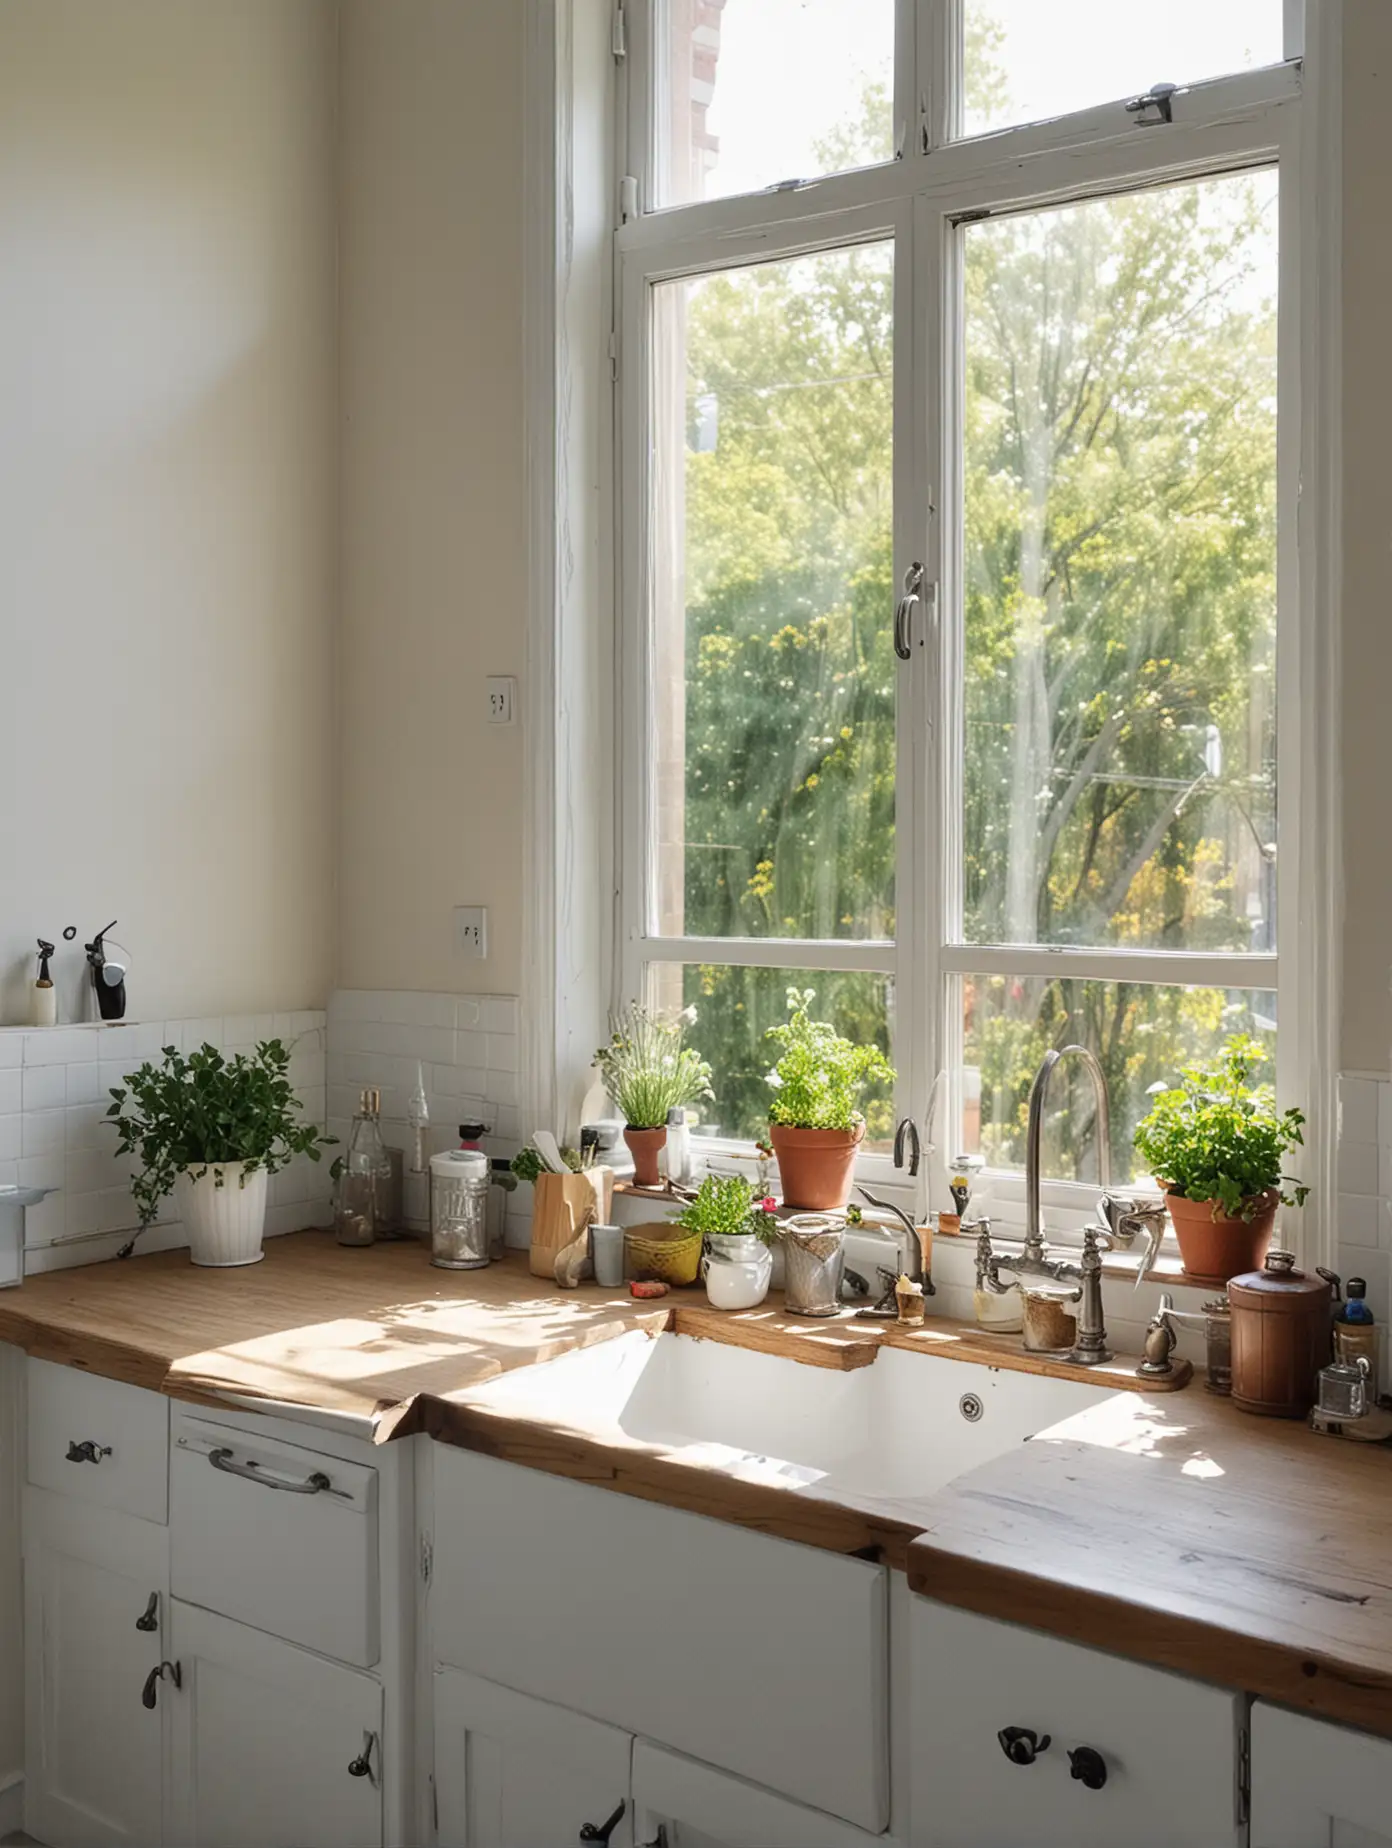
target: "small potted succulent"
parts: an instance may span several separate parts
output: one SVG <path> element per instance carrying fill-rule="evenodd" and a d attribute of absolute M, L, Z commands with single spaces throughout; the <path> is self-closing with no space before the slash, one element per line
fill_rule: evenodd
<path fill-rule="evenodd" d="M 258 1044 L 253 1054 L 226 1058 L 210 1044 L 188 1055 L 166 1046 L 160 1064 L 145 1063 L 112 1092 L 107 1116 L 117 1127 L 117 1154 L 134 1154 L 142 1165 L 131 1186 L 143 1231 L 156 1219 L 161 1200 L 173 1193 L 188 1235 L 191 1261 L 200 1266 L 229 1267 L 256 1263 L 262 1255 L 268 1179 L 300 1154 L 318 1162 L 321 1149 L 335 1141 L 303 1118 L 288 1073 L 290 1053 L 280 1040 Z"/>
<path fill-rule="evenodd" d="M 1294 1109 L 1278 1112 L 1271 1086 L 1251 1084 L 1252 1073 L 1267 1056 L 1256 1042 L 1241 1034 L 1228 1041 L 1212 1065 L 1185 1068 L 1176 1087 L 1157 1090 L 1150 1113 L 1136 1128 L 1133 1143 L 1164 1190 L 1186 1272 L 1200 1284 L 1225 1284 L 1234 1276 L 1260 1269 L 1271 1240 L 1278 1205 L 1303 1206 L 1310 1189 L 1282 1172 L 1285 1155 L 1302 1142 L 1303 1114 Z"/>
<path fill-rule="evenodd" d="M 741 1175 L 722 1176 L 711 1174 L 704 1179 L 696 1195 L 676 1218 L 675 1223 L 690 1233 L 700 1233 L 704 1243 L 704 1271 L 708 1298 L 715 1307 L 726 1309 L 752 1308 L 762 1301 L 769 1289 L 773 1258 L 769 1247 L 777 1231 L 772 1215 L 775 1202 L 771 1196 L 759 1197 L 750 1181 Z"/>
<path fill-rule="evenodd" d="M 866 1087 L 872 1080 L 893 1080 L 895 1072 L 877 1046 L 852 1043 L 827 1022 L 813 1020 L 810 1013 L 815 990 L 788 989 L 789 1021 L 768 1030 L 768 1035 L 783 1051 L 767 1080 L 774 1094 L 770 1109 L 770 1137 L 779 1165 L 784 1205 L 797 1210 L 838 1211 L 847 1206 L 857 1149 L 866 1131 L 859 1105 Z"/>
<path fill-rule="evenodd" d="M 712 1095 L 710 1069 L 694 1048 L 685 1044 L 686 1029 L 695 1019 L 694 1008 L 669 1018 L 657 1015 L 635 1003 L 615 1022 L 610 1042 L 594 1056 L 612 1103 L 625 1120 L 624 1139 L 634 1159 L 637 1185 L 656 1188 L 662 1182 L 657 1160 L 666 1141 L 669 1112 Z"/>

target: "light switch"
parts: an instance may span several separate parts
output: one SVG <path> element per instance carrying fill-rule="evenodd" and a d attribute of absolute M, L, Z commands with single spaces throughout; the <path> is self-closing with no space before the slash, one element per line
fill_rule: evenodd
<path fill-rule="evenodd" d="M 487 955 L 487 909 L 482 907 L 455 907 L 455 945 L 462 955 L 475 959 L 484 959 Z"/>
<path fill-rule="evenodd" d="M 490 676 L 487 681 L 488 717 L 490 724 L 511 725 L 515 722 L 516 700 L 516 681 L 514 677 L 502 677 Z"/>

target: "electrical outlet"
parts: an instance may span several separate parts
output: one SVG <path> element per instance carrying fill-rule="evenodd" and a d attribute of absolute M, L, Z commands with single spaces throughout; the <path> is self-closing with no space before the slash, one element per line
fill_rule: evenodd
<path fill-rule="evenodd" d="M 487 955 L 487 909 L 482 907 L 456 907 L 454 912 L 455 926 L 455 944 L 460 953 L 473 959 L 484 959 Z"/>
<path fill-rule="evenodd" d="M 512 677 L 489 677 L 487 683 L 488 717 L 490 724 L 509 725 L 514 724 L 516 705 L 516 680 Z"/>

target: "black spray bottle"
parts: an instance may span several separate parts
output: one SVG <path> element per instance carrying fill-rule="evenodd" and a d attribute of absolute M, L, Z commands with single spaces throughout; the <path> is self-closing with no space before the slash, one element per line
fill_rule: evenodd
<path fill-rule="evenodd" d="M 118 1021 L 124 1018 L 126 1009 L 125 964 L 107 956 L 104 944 L 105 934 L 115 928 L 116 919 L 85 945 L 101 1020 Z"/>

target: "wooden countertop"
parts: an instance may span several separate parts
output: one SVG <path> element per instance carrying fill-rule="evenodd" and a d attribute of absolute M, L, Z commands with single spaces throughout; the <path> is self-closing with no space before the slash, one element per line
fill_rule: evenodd
<path fill-rule="evenodd" d="M 926 1509 L 925 1531 L 908 1549 L 912 1587 L 946 1602 L 1170 1668 L 1392 1736 L 1392 1455 L 1386 1447 L 1317 1435 L 1305 1423 L 1243 1415 L 1229 1401 L 1196 1388 L 1177 1397 L 1112 1399 L 1058 1425 L 1007 1458 L 994 1461 L 948 1485 Z"/>
<path fill-rule="evenodd" d="M 1128 1361 L 1086 1373 L 1020 1352 L 1018 1340 L 932 1317 L 920 1330 L 838 1316 L 821 1323 L 787 1315 L 778 1299 L 737 1315 L 711 1310 L 697 1291 L 644 1302 L 590 1285 L 566 1293 L 531 1277 L 520 1253 L 482 1272 L 440 1272 L 414 1242 L 343 1251 L 323 1232 L 270 1240 L 262 1265 L 223 1272 L 194 1269 L 180 1250 L 42 1275 L 0 1295 L 0 1337 L 33 1355 L 199 1403 L 235 1394 L 365 1418 L 378 1441 L 417 1433 L 839 1552 L 863 1551 L 909 1570 L 914 1588 L 944 1600 L 1392 1735 L 1392 1457 L 1386 1449 L 1316 1436 L 1303 1425 L 1247 1417 L 1197 1387 L 1167 1395 L 1142 1387 Z M 509 1371 L 632 1332 L 672 1329 L 844 1371 L 870 1365 L 883 1345 L 1129 1389 L 920 1501 L 876 1501 L 792 1485 L 754 1458 L 731 1463 L 610 1433 L 601 1439 L 467 1404 L 469 1389 Z"/>

